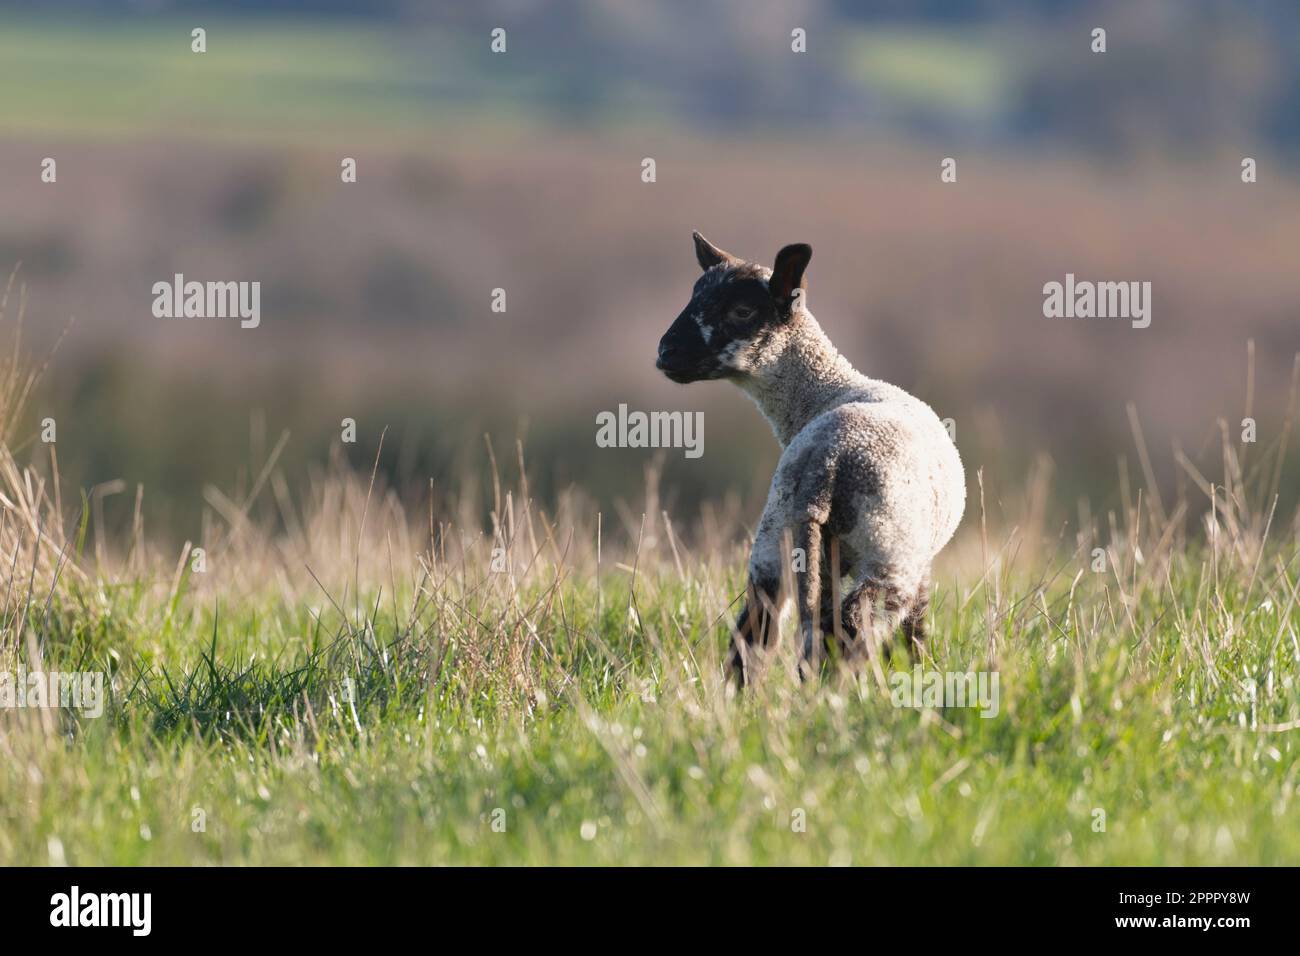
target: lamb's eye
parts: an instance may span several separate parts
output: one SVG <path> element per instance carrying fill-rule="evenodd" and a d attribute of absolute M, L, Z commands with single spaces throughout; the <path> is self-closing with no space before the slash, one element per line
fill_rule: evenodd
<path fill-rule="evenodd" d="M 728 318 L 737 321 L 745 321 L 753 317 L 756 311 L 755 309 L 747 305 L 741 304 L 736 304 L 728 311 Z"/>

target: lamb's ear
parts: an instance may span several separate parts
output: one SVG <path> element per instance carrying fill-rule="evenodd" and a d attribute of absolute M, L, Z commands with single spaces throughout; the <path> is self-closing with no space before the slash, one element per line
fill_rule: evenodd
<path fill-rule="evenodd" d="M 735 257 L 713 245 L 696 230 L 693 235 L 697 259 L 702 269 L 707 270 L 721 263 L 732 263 L 737 261 Z"/>
<path fill-rule="evenodd" d="M 769 289 L 778 304 L 788 308 L 792 300 L 795 290 L 804 286 L 804 273 L 811 259 L 812 250 L 809 244 L 798 243 L 785 246 L 777 253 L 772 275 L 769 281 Z"/>

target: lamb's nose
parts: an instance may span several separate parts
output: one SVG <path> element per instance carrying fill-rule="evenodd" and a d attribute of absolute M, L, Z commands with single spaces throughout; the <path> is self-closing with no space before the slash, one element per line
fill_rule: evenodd
<path fill-rule="evenodd" d="M 665 343 L 660 343 L 658 350 L 658 355 L 657 364 L 662 365 L 665 361 L 669 359 L 678 351 L 676 347 Z"/>

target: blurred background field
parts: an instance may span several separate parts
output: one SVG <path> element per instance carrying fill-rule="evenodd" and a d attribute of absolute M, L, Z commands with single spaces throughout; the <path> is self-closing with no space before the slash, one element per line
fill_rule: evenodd
<path fill-rule="evenodd" d="M 365 468 L 388 426 L 381 465 L 388 481 L 411 498 L 463 481 L 487 482 L 485 432 L 507 470 L 523 438 L 533 494 L 545 502 L 576 481 L 608 512 L 638 495 L 655 452 L 596 448 L 595 414 L 618 406 L 705 411 L 704 457 L 664 456 L 664 501 L 687 536 L 702 504 L 728 496 L 756 517 L 777 450 L 766 426 L 742 395 L 722 384 L 674 387 L 652 368 L 656 341 L 687 300 L 696 271 L 688 235 L 695 228 L 734 253 L 767 261 L 784 242 L 811 242 L 810 308 L 858 368 L 905 386 L 953 419 L 968 469 L 985 469 L 992 512 L 1045 462 L 1063 515 L 1085 494 L 1098 512 L 1114 504 L 1118 458 L 1136 467 L 1128 403 L 1135 404 L 1161 482 L 1176 482 L 1173 449 L 1215 457 L 1221 416 L 1235 433 L 1247 411 L 1257 418 L 1262 449 L 1279 438 L 1300 334 L 1297 289 L 1300 204 L 1300 9 L 1289 3 L 1146 2 L 694 3 L 565 0 L 545 3 L 0 3 L 0 265 L 24 300 L 24 340 L 41 351 L 64 339 L 29 415 L 33 445 L 41 417 L 58 419 L 58 467 L 73 485 L 141 484 L 149 535 L 180 541 L 197 537 L 206 486 L 246 487 L 286 429 L 282 466 L 293 476 L 326 459 L 344 417 L 357 419 L 359 441 L 344 452 Z M 180 271 L 189 279 L 261 281 L 262 327 L 243 331 L 237 321 L 155 319 L 150 286 Z M 1153 283 L 1153 324 L 1044 319 L 1041 287 L 1065 276 Z M 130 522 L 134 493 L 108 500 L 110 520 Z M 1108 29 L 1108 53 L 1088 52 L 1092 27 Z M 1259 182 L 1240 182 L 1242 156 L 1258 160 Z M 941 184 L 938 164 L 956 157 L 958 183 Z M 58 183 L 39 182 L 44 156 L 57 158 Z M 489 52 L 491 28 L 507 29 L 507 53 Z M 358 183 L 340 182 L 341 158 L 357 159 Z M 207 54 L 189 52 L 193 27 L 207 29 Z M 808 30 L 808 53 L 790 52 L 792 28 Z M 657 183 L 640 181 L 642 158 L 657 160 Z M 507 313 L 490 311 L 494 287 L 507 290 Z M 1247 384 L 1247 342 L 1255 341 L 1253 394 Z"/>

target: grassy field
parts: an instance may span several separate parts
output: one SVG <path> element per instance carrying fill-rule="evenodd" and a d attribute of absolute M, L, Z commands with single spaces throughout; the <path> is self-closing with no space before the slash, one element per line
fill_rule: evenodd
<path fill-rule="evenodd" d="M 0 864 L 1292 864 L 1300 862 L 1300 572 L 1294 441 L 1294 249 L 1300 241 L 1300 191 L 1288 156 L 1262 154 L 1260 182 L 1241 183 L 1238 162 L 1273 141 L 1247 120 L 1287 91 L 1246 70 L 1245 92 L 1218 85 L 1258 48 L 1225 38 L 1232 57 L 1207 57 L 1136 29 L 1103 61 L 1049 22 L 1026 31 L 813 26 L 811 57 L 790 57 L 784 13 L 709 19 L 695 10 L 690 21 L 520 18 L 506 58 L 487 52 L 485 21 L 431 16 L 399 20 L 0 17 L 1 116 L 0 180 L 10 184 L 0 231 L 0 276 L 19 262 L 41 312 L 26 334 L 43 349 L 74 325 L 44 382 L 0 352 L 0 677 L 32 670 L 107 674 L 103 715 L 56 707 L 0 707 Z M 752 529 L 774 446 L 744 399 L 719 390 L 682 393 L 652 370 L 655 343 L 696 279 L 687 236 L 697 227 L 750 256 L 805 238 L 816 244 L 816 311 L 847 356 L 953 415 L 969 470 L 967 518 L 937 567 L 925 670 L 997 674 L 998 711 L 895 706 L 890 683 L 914 665 L 903 655 L 805 684 L 797 680 L 788 637 L 750 693 L 732 691 L 722 669 Z M 181 272 L 266 282 L 268 322 L 256 337 L 153 320 L 151 282 Z M 1067 274 L 1153 280 L 1161 313 L 1150 333 L 1042 320 L 1040 288 Z M 710 454 L 699 463 L 650 460 L 590 442 L 592 413 L 622 404 L 707 413 Z M 1076 144 L 1182 128 L 1214 144 L 1085 162 Z M 1260 444 L 1245 446 L 1212 419 L 1259 417 Z M 1012 128 L 1062 117 L 1076 133 L 1021 141 Z M 344 415 L 364 424 L 360 445 L 327 452 Z M 1128 401 L 1141 410 L 1150 443 L 1127 444 Z M 938 180 L 939 157 L 960 154 L 961 188 Z M 530 460 L 499 436 L 524 420 Z M 486 311 L 496 286 L 510 286 L 509 318 Z M 59 181 L 34 188 L 43 158 L 58 155 Z M 360 156 L 361 181 L 341 183 L 339 156 Z M 1251 365 L 1241 409 L 1237 358 L 1248 339 Z M 42 444 L 37 422 L 57 418 L 59 443 Z M 382 426 L 389 425 L 376 480 L 368 468 Z M 639 179 L 645 155 L 660 160 L 654 188 Z M 189 52 L 193 26 L 208 29 L 208 53 Z"/>
<path fill-rule="evenodd" d="M 307 25 L 282 22 L 197 19 L 89 20 L 79 24 L 8 15 L 0 32 L 0 81 L 24 88 L 27 94 L 0 105 L 0 122 L 9 130 L 108 135 L 207 130 L 216 135 L 258 135 L 289 125 L 304 132 L 334 123 L 355 123 L 363 128 L 408 125 L 428 120 L 428 110 L 420 104 L 430 85 L 413 50 L 394 49 L 391 35 L 367 24 L 316 22 Z M 208 31 L 208 54 L 199 57 L 191 52 L 191 30 L 199 25 Z"/>
<path fill-rule="evenodd" d="M 52 462 L 19 466 L 5 444 L 1 453 L 3 593 L 0 670 L 108 671 L 112 693 L 101 718 L 43 707 L 0 710 L 0 864 L 648 863 L 807 864 L 1278 864 L 1300 860 L 1296 523 L 1245 504 L 1276 483 L 1277 447 L 1247 468 L 1228 447 L 1222 485 L 1168 505 L 1135 492 L 1130 506 L 1056 536 L 1039 516 L 998 532 L 987 526 L 974 475 L 968 518 L 939 575 L 926 668 L 997 671 L 1001 688 L 996 717 L 970 709 L 894 707 L 886 682 L 907 658 L 801 685 L 788 650 L 778 653 L 752 693 L 737 697 L 722 676 L 729 607 L 742 590 L 743 530 L 722 510 L 670 522 L 648 482 L 644 518 L 600 519 L 576 491 L 549 515 L 531 505 L 522 480 L 485 502 L 432 488 L 427 509 L 405 505 L 335 461 L 295 496 L 268 457 L 257 481 L 236 501 L 211 488 L 201 572 L 194 553 L 155 554 L 139 526 L 117 538 L 98 528 L 96 497 L 56 496 Z M 5 378 L 6 409 L 21 399 L 27 380 L 19 369 Z"/>
<path fill-rule="evenodd" d="M 671 124 L 674 102 L 660 90 L 636 88 L 634 77 L 608 70 L 602 56 L 619 57 L 628 40 L 592 30 L 580 60 L 563 64 L 537 56 L 575 42 L 529 17 L 515 19 L 515 61 L 485 56 L 490 21 L 466 17 L 416 16 L 395 24 L 382 18 L 309 16 L 288 17 L 191 14 L 64 18 L 0 11 L 0 84 L 24 94 L 0 100 L 0 131 L 113 139 L 153 134 L 253 141 L 389 137 L 433 129 L 519 129 L 537 125 L 539 111 L 639 131 Z M 928 28 L 880 30 L 845 24 L 828 42 L 827 57 L 845 87 L 879 90 L 899 104 L 966 118 L 996 113 L 1014 74 L 1014 61 L 996 35 L 974 37 Z M 716 48 L 732 49 L 734 41 L 714 17 L 705 28 Z M 192 29 L 206 30 L 207 51 L 200 56 L 191 51 Z M 782 51 L 788 36 L 783 28 L 771 38 Z"/>

